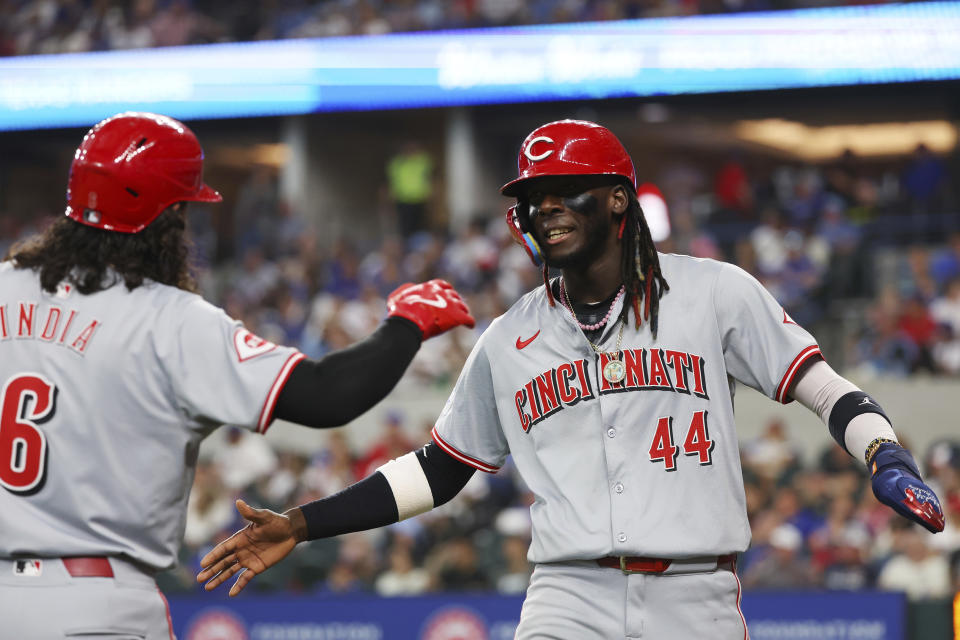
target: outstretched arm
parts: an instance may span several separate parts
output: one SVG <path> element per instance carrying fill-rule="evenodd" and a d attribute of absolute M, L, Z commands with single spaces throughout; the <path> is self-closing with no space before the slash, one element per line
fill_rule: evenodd
<path fill-rule="evenodd" d="M 198 582 L 205 582 L 206 590 L 212 590 L 234 576 L 239 575 L 228 593 L 234 597 L 256 576 L 282 560 L 301 542 L 384 526 L 413 516 L 445 503 L 457 494 L 472 476 L 475 469 L 452 458 L 432 442 L 418 451 L 407 454 L 382 466 L 372 475 L 332 496 L 294 508 L 282 514 L 265 509 L 253 509 L 238 499 L 237 510 L 250 524 L 219 544 L 202 559 Z"/>
<path fill-rule="evenodd" d="M 818 360 L 806 366 L 790 390 L 790 395 L 819 415 L 828 426 L 831 434 L 853 457 L 864 460 L 871 475 L 872 487 L 875 497 L 904 517 L 917 522 L 935 534 L 944 529 L 944 517 L 938 497 L 924 482 L 910 452 L 900 445 L 889 419 L 876 401 L 830 368 L 824 360 Z"/>
<path fill-rule="evenodd" d="M 343 425 L 364 413 L 384 398 L 395 386 L 416 354 L 422 341 L 460 325 L 474 327 L 474 320 L 459 294 L 444 280 L 432 280 L 426 283 L 402 285 L 388 297 L 388 318 L 371 336 L 349 347 L 332 353 L 318 361 L 304 360 L 296 366 L 279 394 L 273 417 L 315 428 L 325 428 Z"/>

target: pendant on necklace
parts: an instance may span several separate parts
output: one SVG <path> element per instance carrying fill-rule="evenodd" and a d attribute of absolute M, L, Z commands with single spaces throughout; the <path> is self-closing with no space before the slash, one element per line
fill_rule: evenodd
<path fill-rule="evenodd" d="M 620 383 L 625 377 L 625 366 L 623 361 L 619 359 L 615 359 L 608 362 L 603 368 L 603 376 L 609 383 L 614 384 Z"/>

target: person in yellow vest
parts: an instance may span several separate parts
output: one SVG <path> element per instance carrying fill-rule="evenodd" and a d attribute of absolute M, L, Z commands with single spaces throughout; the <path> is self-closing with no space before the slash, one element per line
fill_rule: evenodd
<path fill-rule="evenodd" d="M 398 230 L 401 236 L 408 238 L 413 234 L 426 228 L 427 224 L 427 211 L 430 200 L 433 194 L 434 184 L 433 180 L 434 164 L 431 154 L 416 141 L 407 141 L 399 152 L 389 160 L 386 168 L 389 196 L 393 204 L 397 219 Z"/>

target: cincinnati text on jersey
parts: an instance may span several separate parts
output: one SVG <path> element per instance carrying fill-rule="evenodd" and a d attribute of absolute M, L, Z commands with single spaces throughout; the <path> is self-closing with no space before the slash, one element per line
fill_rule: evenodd
<path fill-rule="evenodd" d="M 566 407 L 595 398 L 594 383 L 599 378 L 598 394 L 603 395 L 633 391 L 658 390 L 689 394 L 708 399 L 705 374 L 705 361 L 702 356 L 672 349 L 646 349 L 640 348 L 600 354 L 595 358 L 592 372 L 602 371 L 604 366 L 614 358 L 622 359 L 626 373 L 622 381 L 613 384 L 601 376 L 588 374 L 588 360 L 584 359 L 563 363 L 536 376 L 515 392 L 515 403 L 521 428 L 526 432 L 534 425 Z"/>
<path fill-rule="evenodd" d="M 102 323 L 96 319 L 77 321 L 78 312 L 73 309 L 67 309 L 53 304 L 43 310 L 36 302 L 21 302 L 14 304 L 0 304 L 0 341 L 11 339 L 35 339 L 45 342 L 67 346 L 76 353 L 83 354 L 95 332 Z"/>

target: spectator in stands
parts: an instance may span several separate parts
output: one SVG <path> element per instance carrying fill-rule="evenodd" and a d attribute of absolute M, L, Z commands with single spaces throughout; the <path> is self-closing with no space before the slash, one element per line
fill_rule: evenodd
<path fill-rule="evenodd" d="M 360 261 L 356 247 L 349 241 L 341 238 L 335 245 L 331 258 L 326 267 L 326 278 L 325 291 L 335 296 L 348 300 L 352 300 L 359 297 L 363 289 L 363 284 L 360 279 L 359 267 Z"/>
<path fill-rule="evenodd" d="M 933 358 L 939 370 L 954 375 L 960 374 L 960 277 L 950 280 L 945 289 L 944 295 L 934 300 L 930 308 L 931 316 L 940 329 L 937 340 L 932 349 Z"/>
<path fill-rule="evenodd" d="M 528 538 L 519 536 L 510 536 L 503 539 L 501 546 L 501 552 L 505 561 L 504 571 L 496 578 L 496 591 L 503 594 L 520 595 L 525 593 L 529 585 L 531 570 L 530 564 L 527 558 L 527 552 L 530 542 Z"/>
<path fill-rule="evenodd" d="M 938 325 L 933 318 L 922 297 L 915 295 L 906 301 L 898 322 L 898 329 L 915 346 L 915 356 L 911 364 L 910 372 L 914 373 L 921 370 L 931 373 L 937 373 L 937 368 L 933 355 L 934 344 L 940 334 Z"/>
<path fill-rule="evenodd" d="M 494 240 L 486 231 L 491 216 L 477 216 L 466 225 L 446 250 L 444 262 L 453 275 L 452 283 L 461 291 L 471 292 L 479 290 L 485 283 L 490 281 L 495 277 L 498 264 L 497 246 Z"/>
<path fill-rule="evenodd" d="M 388 193 L 395 211 L 398 231 L 406 239 L 429 226 L 428 209 L 434 190 L 434 162 L 430 153 L 414 138 L 404 143 L 400 151 L 389 159 L 386 168 Z"/>
<path fill-rule="evenodd" d="M 932 276 L 930 253 L 927 247 L 922 245 L 911 245 L 906 251 L 906 259 L 902 262 L 899 285 L 900 294 L 905 298 L 917 297 L 925 304 L 933 300 L 938 291 L 938 286 Z"/>
<path fill-rule="evenodd" d="M 232 427 L 227 429 L 227 436 L 223 447 L 219 449 L 214 457 L 214 461 L 220 469 L 220 474 L 225 487 L 233 491 L 239 491 L 247 487 L 261 477 L 274 471 L 277 465 L 277 455 L 266 440 L 240 428 Z"/>
<path fill-rule="evenodd" d="M 861 363 L 874 373 L 904 376 L 911 372 L 919 358 L 919 352 L 915 343 L 900 331 L 899 318 L 902 301 L 894 286 L 886 286 L 867 310 L 867 323 L 857 344 L 854 361 Z"/>
<path fill-rule="evenodd" d="M 776 528 L 770 535 L 768 548 L 763 556 L 745 570 L 742 580 L 745 589 L 794 589 L 807 588 L 814 585 L 814 578 L 808 561 L 803 555 L 803 537 L 800 531 L 792 525 L 785 523 Z"/>
<path fill-rule="evenodd" d="M 403 265 L 404 255 L 404 245 L 402 239 L 395 235 L 388 235 L 381 242 L 379 249 L 371 252 L 363 259 L 359 267 L 361 279 L 365 282 L 373 285 L 382 298 L 386 298 L 389 293 L 402 284 L 410 280 L 406 276 Z"/>
<path fill-rule="evenodd" d="M 304 473 L 304 484 L 307 491 L 307 496 L 314 496 L 321 497 L 335 494 L 356 481 L 357 477 L 354 472 L 355 458 L 343 431 L 331 431 L 327 436 L 326 446 L 314 454 L 309 466 Z"/>
<path fill-rule="evenodd" d="M 433 577 L 433 582 L 435 590 L 455 592 L 488 590 L 491 586 L 487 575 L 479 568 L 476 548 L 469 538 L 463 537 L 456 537 L 440 545 L 427 560 L 427 566 Z"/>
<path fill-rule="evenodd" d="M 370 444 L 364 454 L 356 461 L 354 475 L 358 478 L 363 478 L 369 475 L 382 465 L 416 448 L 416 444 L 405 431 L 403 415 L 398 411 L 393 410 L 386 413 L 379 436 Z"/>
<path fill-rule="evenodd" d="M 786 250 L 786 258 L 779 273 L 775 274 L 769 284 L 771 291 L 794 321 L 803 326 L 813 326 L 819 319 L 822 312 L 819 300 L 822 272 L 818 266 L 811 258 L 808 252 L 810 248 L 806 237 L 800 230 L 792 229 L 783 236 L 783 245 Z"/>
<path fill-rule="evenodd" d="M 278 265 L 274 262 L 267 259 L 260 247 L 251 245 L 244 253 L 240 272 L 235 279 L 233 289 L 241 296 L 244 303 L 251 306 L 257 306 L 268 296 L 279 283 L 281 275 Z"/>
<path fill-rule="evenodd" d="M 750 234 L 750 239 L 755 257 L 758 275 L 762 280 L 776 275 L 782 270 L 787 258 L 787 250 L 784 243 L 786 228 L 782 213 L 773 207 L 768 207 L 761 212 L 761 223 Z"/>
<path fill-rule="evenodd" d="M 697 257 L 716 259 L 723 259 L 722 253 L 716 241 L 710 233 L 697 225 L 693 214 L 687 205 L 671 209 L 671 216 L 672 228 L 666 251 Z"/>
<path fill-rule="evenodd" d="M 817 222 L 817 216 L 824 204 L 824 195 L 822 187 L 822 179 L 818 170 L 813 167 L 808 167 L 796 174 L 793 186 L 793 191 L 784 203 L 785 210 L 788 224 L 792 227 L 803 230 L 813 229 Z"/>
<path fill-rule="evenodd" d="M 154 13 L 155 5 L 153 0 L 133 0 L 133 2 L 123 3 L 111 10 L 106 17 L 106 27 L 107 40 L 110 49 L 134 49 L 149 48 L 155 46 L 154 36 L 150 26 L 150 22 Z"/>
<path fill-rule="evenodd" d="M 171 0 L 159 10 L 150 25 L 153 33 L 155 46 L 178 46 L 216 41 L 224 35 L 221 23 L 206 16 L 194 10 L 189 0 Z"/>
<path fill-rule="evenodd" d="M 948 239 L 947 245 L 935 253 L 931 259 L 929 267 L 929 271 L 941 292 L 948 282 L 956 278 L 960 277 L 960 232 L 951 233 Z"/>
<path fill-rule="evenodd" d="M 873 581 L 866 563 L 872 535 L 866 525 L 856 518 L 856 504 L 850 496 L 841 494 L 835 497 L 830 505 L 826 520 L 822 525 L 811 533 L 809 543 L 812 555 L 811 561 L 815 571 L 821 575 L 819 583 L 828 589 L 859 590 L 869 587 Z"/>
<path fill-rule="evenodd" d="M 523 594 L 527 589 L 532 571 L 532 567 L 527 558 L 527 552 L 530 542 L 530 518 L 529 509 L 521 507 L 513 507 L 502 510 L 497 516 L 495 522 L 495 530 L 501 538 L 500 551 L 504 562 L 504 566 L 496 579 L 496 589 L 499 593 L 510 594 Z"/>
<path fill-rule="evenodd" d="M 946 173 L 944 163 L 939 157 L 932 153 L 925 144 L 920 143 L 915 150 L 912 158 L 903 173 L 901 181 L 907 200 L 907 206 L 911 213 L 939 213 L 938 209 L 941 204 L 941 190 Z"/>
<path fill-rule="evenodd" d="M 388 554 L 389 565 L 387 570 L 378 576 L 375 583 L 375 591 L 382 596 L 410 596 L 424 593 L 430 587 L 430 574 L 425 570 L 415 566 L 411 553 L 409 542 L 405 542 L 402 538 L 398 538 L 390 548 Z"/>
<path fill-rule="evenodd" d="M 742 219 L 749 219 L 753 216 L 754 204 L 754 196 L 751 183 L 742 159 L 741 154 L 734 154 L 723 164 L 714 177 L 714 195 L 719 209 L 717 218 L 721 220 Z"/>
<path fill-rule="evenodd" d="M 220 534 L 228 533 L 235 523 L 234 500 L 233 495 L 223 484 L 220 467 L 209 459 L 198 463 L 193 485 L 188 501 L 186 525 L 184 535 L 184 545 L 195 549 L 221 538 Z"/>
<path fill-rule="evenodd" d="M 862 275 L 861 264 L 866 257 L 859 252 L 862 233 L 861 228 L 853 224 L 848 220 L 842 199 L 836 195 L 825 198 L 819 214 L 819 221 L 816 227 L 816 234 L 826 242 L 829 248 L 829 266 L 825 279 L 827 299 L 836 299 L 854 296 L 862 289 L 861 279 Z"/>
<path fill-rule="evenodd" d="M 763 433 L 745 444 L 742 453 L 742 460 L 756 473 L 767 480 L 777 481 L 782 478 L 787 477 L 799 466 L 799 455 L 795 445 L 791 442 L 786 431 L 786 426 L 781 418 L 772 418 L 768 423 Z"/>
<path fill-rule="evenodd" d="M 950 569 L 947 558 L 934 552 L 928 545 L 929 534 L 909 521 L 898 519 L 890 523 L 895 532 L 894 555 L 884 564 L 877 581 L 878 587 L 887 590 L 905 592 L 908 598 L 913 601 L 928 598 L 943 598 L 951 594 Z"/>

